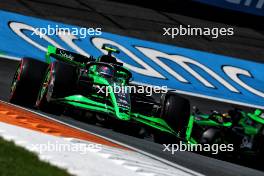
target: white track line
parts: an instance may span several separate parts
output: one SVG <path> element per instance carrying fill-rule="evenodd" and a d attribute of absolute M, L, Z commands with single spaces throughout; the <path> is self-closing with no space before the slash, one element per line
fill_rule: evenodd
<path fill-rule="evenodd" d="M 79 176 L 127 176 L 144 176 L 148 175 L 159 176 L 171 176 L 175 175 L 184 176 L 190 176 L 190 174 L 184 172 L 147 157 L 142 157 L 142 155 L 135 152 L 102 145 L 90 142 L 76 139 L 69 140 L 62 137 L 54 136 L 9 124 L 0 122 L 0 128 L 5 130 L 5 133 L 0 134 L 5 140 L 12 141 L 17 145 L 22 147 L 38 155 L 39 159 L 61 168 L 65 169 L 71 174 Z M 114 162 L 122 159 L 125 162 Z M 127 158 L 131 159 L 126 161 Z M 12 139 L 10 136 L 11 133 Z M 92 147 L 96 146 L 96 148 Z M 146 163 L 148 163 L 146 167 Z"/>

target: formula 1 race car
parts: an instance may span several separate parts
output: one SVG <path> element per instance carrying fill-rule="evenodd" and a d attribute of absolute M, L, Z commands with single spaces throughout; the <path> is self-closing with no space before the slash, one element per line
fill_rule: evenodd
<path fill-rule="evenodd" d="M 30 58 L 23 58 L 20 62 L 13 79 L 11 87 L 10 102 L 24 106 L 28 106 L 35 107 L 43 111 L 59 115 L 66 111 L 64 109 L 76 109 L 82 112 L 89 112 L 92 117 L 98 121 L 111 121 L 127 122 L 135 124 L 139 124 L 155 131 L 155 139 L 165 139 L 168 134 L 180 138 L 185 138 L 185 132 L 189 121 L 190 113 L 190 105 L 188 100 L 171 92 L 162 93 L 149 96 L 143 93 L 125 91 L 119 92 L 114 92 L 113 89 L 117 87 L 123 87 L 132 86 L 131 81 L 132 73 L 122 65 L 124 64 L 116 60 L 112 53 L 118 54 L 119 51 L 104 44 L 102 48 L 108 51 L 108 55 L 103 55 L 96 59 L 93 57 L 88 57 L 68 51 L 51 46 L 48 47 L 46 55 L 46 62 Z"/>
<path fill-rule="evenodd" d="M 232 153 L 232 157 L 248 158 L 263 159 L 264 153 L 264 114 L 261 110 L 257 109 L 252 113 L 248 113 L 238 109 L 234 109 L 224 114 L 214 111 L 210 114 L 205 114 L 201 113 L 197 108 L 193 114 L 191 115 L 186 137 L 189 142 L 193 144 L 232 144 L 234 149 Z"/>

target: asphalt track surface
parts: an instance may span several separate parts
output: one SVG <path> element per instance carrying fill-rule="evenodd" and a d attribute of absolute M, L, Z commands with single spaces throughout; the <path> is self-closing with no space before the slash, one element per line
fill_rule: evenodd
<path fill-rule="evenodd" d="M 181 2 L 169 0 L 164 0 L 156 6 L 158 2 L 154 1 L 150 4 L 144 4 L 140 1 L 125 1 L 131 4 L 126 4 L 121 0 L 116 1 L 100 0 L 69 0 L 65 1 L 61 0 L 56 1 L 52 0 L 0 0 L 0 9 L 57 21 L 72 24 L 89 27 L 102 27 L 104 31 L 110 32 L 133 37 L 185 47 L 251 60 L 259 62 L 264 62 L 264 54 L 263 50 L 264 42 L 264 25 L 260 18 L 249 16 L 238 15 L 226 10 L 212 9 L 202 5 L 197 4 L 191 5 Z M 183 166 L 207 175 L 246 175 L 263 175 L 263 172 L 252 169 L 192 153 L 184 152 L 178 152 L 174 155 L 162 151 L 163 147 L 148 140 L 141 139 L 137 138 L 105 128 L 88 124 L 69 117 L 61 117 L 49 115 L 53 118 L 83 129 L 129 145 Z M 193 24 L 203 27 L 209 27 L 213 26 L 224 27 L 231 26 L 235 28 L 236 35 L 229 38 L 224 38 L 212 39 L 204 36 L 198 37 L 191 37 L 191 36 L 174 39 L 162 36 L 162 27 L 174 27 L 175 26 Z M 8 97 L 10 84 L 18 61 L 6 60 L 0 57 L 0 99 L 6 101 Z M 191 102 L 192 105 L 198 105 L 202 111 L 208 111 L 216 108 L 220 111 L 225 111 L 235 106 L 233 105 L 214 101 L 191 97 L 187 97 Z M 242 21 L 241 19 L 248 18 Z"/>

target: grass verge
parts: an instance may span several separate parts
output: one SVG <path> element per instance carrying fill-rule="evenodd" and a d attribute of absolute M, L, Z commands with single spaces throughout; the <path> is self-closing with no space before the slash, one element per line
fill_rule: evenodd
<path fill-rule="evenodd" d="M 28 151 L 22 147 L 18 146 L 17 146 L 12 142 L 7 141 L 0 137 L 0 175 L 3 176 L 57 176 L 69 176 L 71 175 L 66 172 L 67 171 L 54 166 L 46 162 L 40 161 L 37 155 Z"/>

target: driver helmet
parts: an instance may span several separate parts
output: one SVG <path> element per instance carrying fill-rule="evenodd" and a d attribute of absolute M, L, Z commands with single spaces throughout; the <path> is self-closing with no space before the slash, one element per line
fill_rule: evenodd
<path fill-rule="evenodd" d="M 113 75 L 114 74 L 112 69 L 106 66 L 101 66 L 98 71 L 101 75 L 109 77 L 112 77 Z"/>

